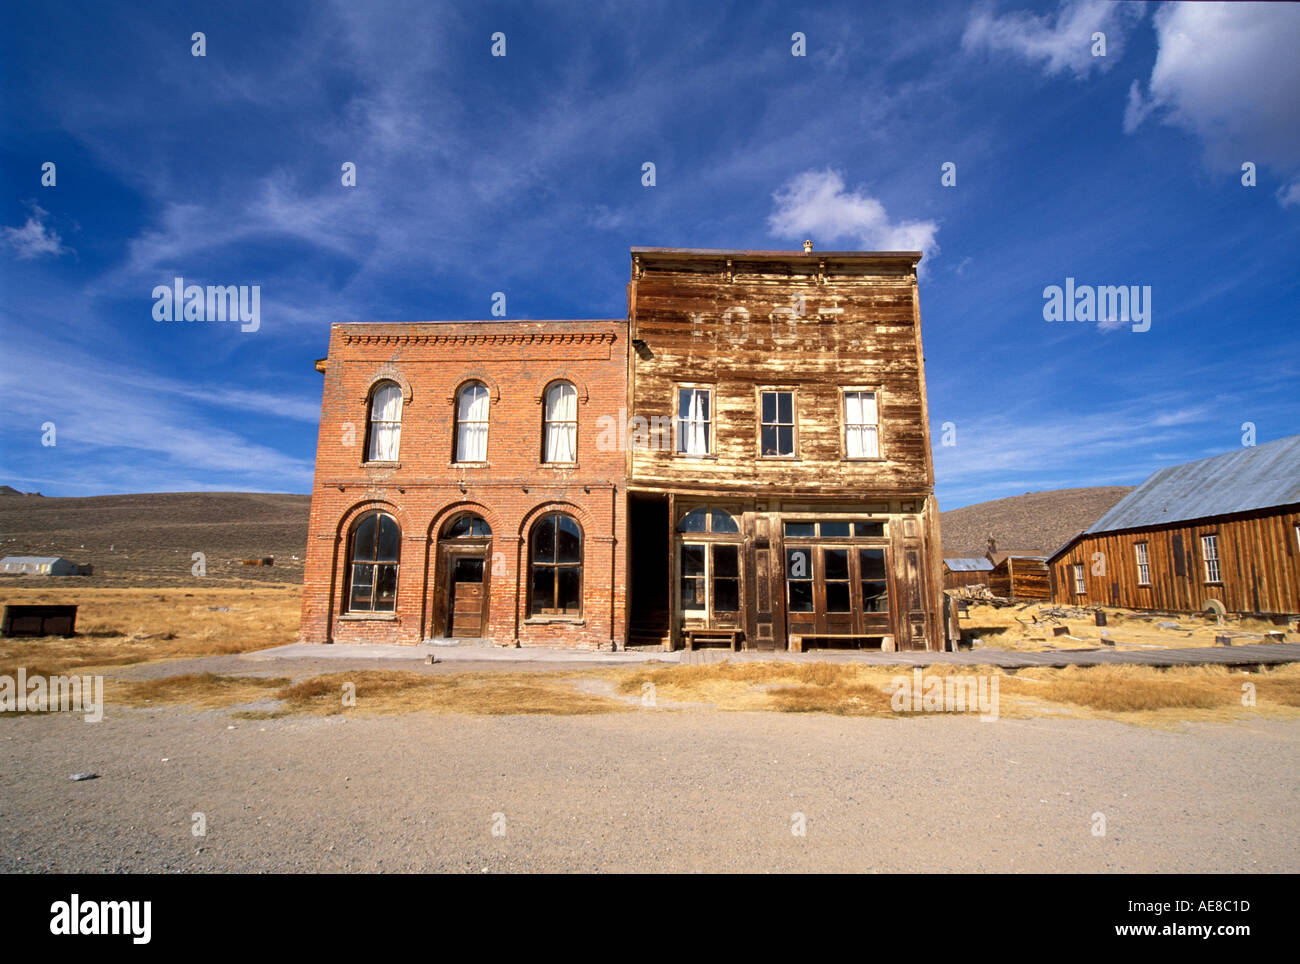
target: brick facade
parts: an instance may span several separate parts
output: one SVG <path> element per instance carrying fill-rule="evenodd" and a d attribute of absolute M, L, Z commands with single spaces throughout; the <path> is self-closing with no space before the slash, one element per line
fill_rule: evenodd
<path fill-rule="evenodd" d="M 625 569 L 619 535 L 624 526 L 623 454 L 616 445 L 600 444 L 601 415 L 614 420 L 626 406 L 626 321 L 622 320 L 508 322 L 343 324 L 332 327 L 328 357 L 319 365 L 325 376 L 306 562 L 300 639 L 309 642 L 394 642 L 410 644 L 448 635 L 447 588 L 446 526 L 467 511 L 481 517 L 492 530 L 485 548 L 486 624 L 481 635 L 503 645 L 558 645 L 605 649 L 624 638 Z M 529 538 L 538 518 L 559 511 L 582 527 L 581 614 L 574 616 L 530 615 Z M 359 519 L 377 510 L 392 516 L 400 527 L 401 541 L 393 612 L 349 613 L 349 537 Z M 577 462 L 556 465 L 543 463 L 543 395 L 555 380 L 565 380 L 576 389 Z M 457 391 L 472 380 L 485 386 L 489 395 L 486 462 L 454 462 Z M 367 436 L 372 388 L 386 381 L 400 386 L 402 399 L 397 459 L 368 460 Z"/>

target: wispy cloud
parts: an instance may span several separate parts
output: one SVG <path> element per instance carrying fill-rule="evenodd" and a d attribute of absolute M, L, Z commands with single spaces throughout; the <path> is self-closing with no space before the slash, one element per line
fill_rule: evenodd
<path fill-rule="evenodd" d="M 13 248 L 19 260 L 32 260 L 46 256 L 59 256 L 69 251 L 62 243 L 61 235 L 47 222 L 48 212 L 33 202 L 27 202 L 30 213 L 23 225 L 19 227 L 4 226 L 5 241 Z"/>
<path fill-rule="evenodd" d="M 1039 66 L 1048 77 L 1067 72 L 1082 78 L 1094 70 L 1106 71 L 1122 53 L 1127 32 L 1133 22 L 1144 15 L 1141 6 L 1097 0 L 1075 0 L 1063 4 L 1053 14 L 1041 15 L 1019 11 L 999 15 L 987 8 L 972 14 L 962 38 L 962 47 L 969 52 L 982 50 L 994 54 L 1006 54 Z M 1097 33 L 1104 34 L 1105 55 L 1093 55 L 1094 37 Z"/>
<path fill-rule="evenodd" d="M 836 241 L 848 240 L 866 250 L 918 250 L 930 257 L 940 250 L 936 238 L 939 224 L 930 220 L 892 220 L 879 200 L 859 190 L 847 190 L 843 176 L 835 170 L 805 170 L 773 194 L 775 208 L 767 221 L 772 235 L 789 238 L 806 233 L 818 240 Z"/>

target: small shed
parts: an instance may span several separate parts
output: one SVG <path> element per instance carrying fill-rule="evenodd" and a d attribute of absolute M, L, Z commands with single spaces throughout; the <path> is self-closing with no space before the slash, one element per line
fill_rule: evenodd
<path fill-rule="evenodd" d="M 975 585 L 988 585 L 993 564 L 985 558 L 944 558 L 943 563 L 943 587 L 948 590 Z"/>
<path fill-rule="evenodd" d="M 1017 601 L 1049 600 L 1051 596 L 1050 575 L 1046 557 L 1039 555 L 1021 555 L 1007 554 L 993 567 L 989 577 L 989 587 L 993 595 Z"/>
<path fill-rule="evenodd" d="M 82 566 L 60 557 L 14 556 L 7 556 L 0 560 L 0 573 L 9 574 L 43 575 L 56 576 L 90 575 L 91 566 Z"/>

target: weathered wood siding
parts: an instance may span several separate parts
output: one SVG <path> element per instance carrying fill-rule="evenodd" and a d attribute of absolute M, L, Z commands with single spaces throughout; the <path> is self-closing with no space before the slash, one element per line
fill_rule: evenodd
<path fill-rule="evenodd" d="M 1052 596 L 1048 566 L 1044 560 L 1022 557 L 1008 556 L 990 572 L 989 588 L 994 595 L 1019 601 L 1050 600 Z"/>
<path fill-rule="evenodd" d="M 962 587 L 979 585 L 988 586 L 990 581 L 991 571 L 952 571 L 944 567 L 943 574 L 943 589 L 957 589 Z"/>
<path fill-rule="evenodd" d="M 906 494 L 928 491 L 933 484 L 924 401 L 918 327 L 915 276 L 905 261 L 822 264 L 812 255 L 801 263 L 780 265 L 733 261 L 729 276 L 726 262 L 643 260 L 634 269 L 631 296 L 631 337 L 645 342 L 647 356 L 631 353 L 631 414 L 668 427 L 676 415 L 676 385 L 689 382 L 713 387 L 715 435 L 712 457 L 677 457 L 672 438 L 652 437 L 652 445 L 630 451 L 629 476 L 640 484 L 660 482 L 676 487 L 743 488 L 755 485 Z M 757 390 L 769 386 L 796 389 L 797 460 L 759 459 Z M 850 386 L 876 389 L 880 414 L 880 459 L 870 461 L 849 460 L 844 457 L 840 388 Z"/>
<path fill-rule="evenodd" d="M 1295 528 L 1300 524 L 1300 506 L 1290 506 L 1187 524 L 1084 536 L 1064 553 L 1051 561 L 1054 600 L 1064 603 L 1084 603 L 1179 612 L 1200 612 L 1211 598 L 1220 601 L 1229 612 L 1300 614 L 1300 549 Z M 1217 533 L 1220 583 L 1206 583 L 1201 536 Z M 1135 545 L 1146 542 L 1150 569 L 1150 586 L 1139 585 Z M 1085 594 L 1076 594 L 1072 567 L 1077 563 L 1084 566 Z"/>
<path fill-rule="evenodd" d="M 630 337 L 628 394 L 633 437 L 626 452 L 630 492 L 669 493 L 671 506 L 709 503 L 726 507 L 740 519 L 743 565 L 741 626 L 748 644 L 784 646 L 792 627 L 787 611 L 783 523 L 796 518 L 870 518 L 886 522 L 891 612 L 828 621 L 826 631 L 881 635 L 897 649 L 943 648 L 941 554 L 930 450 L 914 256 L 782 255 L 746 258 L 743 253 L 635 253 L 629 296 Z M 677 413 L 677 388 L 687 385 L 712 389 L 712 447 L 708 456 L 678 456 L 673 428 Z M 795 458 L 763 458 L 760 452 L 760 389 L 794 390 L 796 434 Z M 875 391 L 878 410 L 878 458 L 848 459 L 844 441 L 843 388 Z M 675 614 L 679 572 L 670 573 Z M 671 645 L 685 624 L 674 622 Z"/>

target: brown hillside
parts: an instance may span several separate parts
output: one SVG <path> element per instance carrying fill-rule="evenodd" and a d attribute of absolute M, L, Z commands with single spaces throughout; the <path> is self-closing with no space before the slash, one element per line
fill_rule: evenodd
<path fill-rule="evenodd" d="M 1124 486 L 1109 486 L 1043 491 L 981 503 L 941 513 L 941 537 L 944 557 L 976 557 L 985 555 L 989 534 L 993 535 L 1001 549 L 1036 550 L 1045 555 L 1057 549 L 1071 537 L 1090 526 L 1134 488 Z"/>
<path fill-rule="evenodd" d="M 0 499 L 0 555 L 57 555 L 96 567 L 93 577 L 73 580 L 79 584 L 115 585 L 127 582 L 137 585 L 191 584 L 194 552 L 205 553 L 208 580 L 252 579 L 261 582 L 301 582 L 308 521 L 309 496 L 287 494 L 194 492 L 121 495 L 78 498 L 11 496 Z M 275 556 L 273 567 L 241 567 L 241 558 Z"/>

